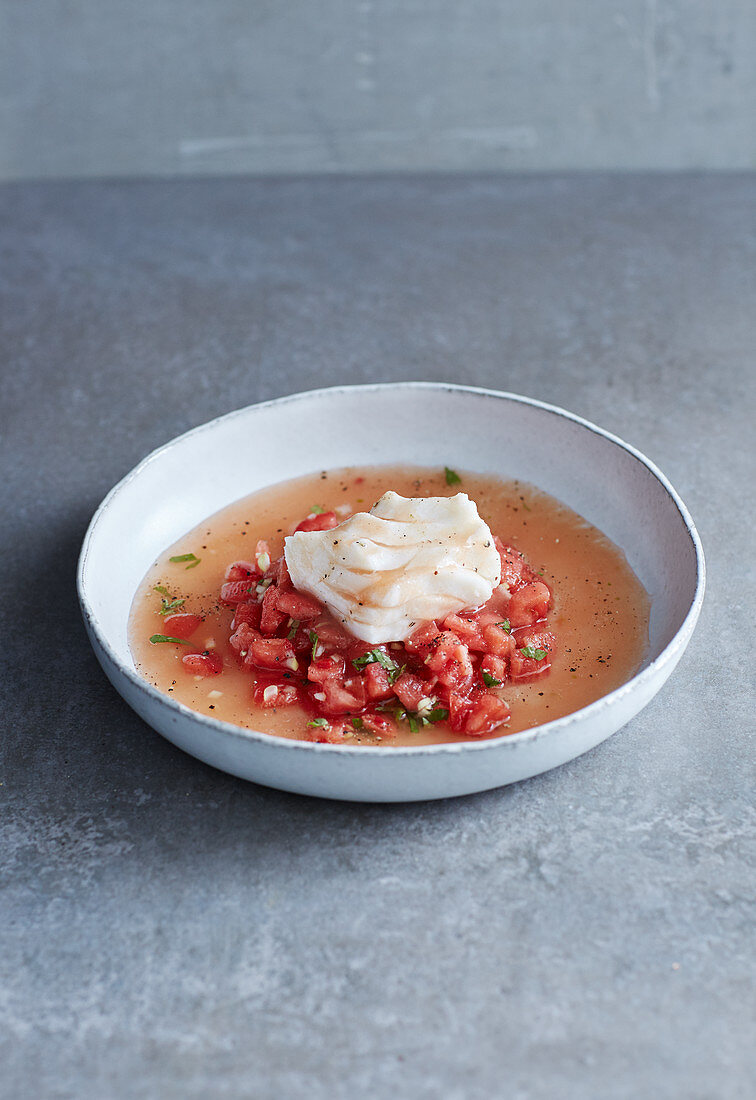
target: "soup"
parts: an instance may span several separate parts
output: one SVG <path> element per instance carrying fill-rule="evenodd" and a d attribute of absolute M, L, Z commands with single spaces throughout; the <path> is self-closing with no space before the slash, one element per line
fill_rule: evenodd
<path fill-rule="evenodd" d="M 288 738 L 390 746 L 450 742 L 509 734 L 547 722 L 584 707 L 627 681 L 641 665 L 648 642 L 649 598 L 618 547 L 568 507 L 530 485 L 473 473 L 386 466 L 323 471 L 258 491 L 215 514 L 165 550 L 149 570 L 134 599 L 129 626 L 130 645 L 137 669 L 155 687 L 195 710 L 236 725 Z M 368 510 L 388 489 L 411 498 L 469 495 L 493 535 L 503 542 L 502 568 L 509 581 L 482 610 L 465 610 L 441 623 L 421 624 L 407 642 L 375 647 L 357 640 L 326 609 L 310 606 L 288 585 L 288 596 L 279 594 L 277 566 L 287 537 L 299 526 L 315 530 Z M 273 608 L 272 629 L 262 630 L 257 605 Z M 450 638 L 459 643 L 453 658 Z"/>

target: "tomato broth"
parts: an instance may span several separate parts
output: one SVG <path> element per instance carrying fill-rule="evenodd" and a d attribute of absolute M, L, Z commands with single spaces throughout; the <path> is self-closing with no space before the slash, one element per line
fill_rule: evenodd
<path fill-rule="evenodd" d="M 219 597 L 230 562 L 253 559 L 258 539 L 267 541 L 272 559 L 283 554 L 283 540 L 308 514 L 335 511 L 340 519 L 368 509 L 389 489 L 407 497 L 448 496 L 463 490 L 475 503 L 492 533 L 521 552 L 533 570 L 552 590 L 548 624 L 556 639 L 548 671 L 531 682 L 506 683 L 495 691 L 512 711 L 508 723 L 484 736 L 498 736 L 530 728 L 578 710 L 627 681 L 640 667 L 648 644 L 650 599 L 621 552 L 606 536 L 565 505 L 528 484 L 460 471 L 460 483 L 447 484 L 449 471 L 387 466 L 324 471 L 261 490 L 218 512 L 169 547 L 151 567 L 134 598 L 129 625 L 130 645 L 137 669 L 154 686 L 193 709 L 229 723 L 283 737 L 313 740 L 312 714 L 301 705 L 261 707 L 252 700 L 256 674 L 242 664 L 229 643 L 235 611 Z M 349 743 L 393 747 L 469 740 L 443 720 L 421 725 L 400 720 L 390 739 L 357 727 L 346 735 Z M 165 635 L 173 612 L 201 618 L 188 643 L 149 641 Z M 215 675 L 198 675 L 182 661 L 188 651 L 208 654 L 222 671 Z"/>

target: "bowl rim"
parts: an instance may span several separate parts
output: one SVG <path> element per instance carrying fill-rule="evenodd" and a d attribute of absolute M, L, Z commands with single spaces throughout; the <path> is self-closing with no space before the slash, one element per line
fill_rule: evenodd
<path fill-rule="evenodd" d="M 81 612 L 88 630 L 106 657 L 137 691 L 175 715 L 195 721 L 210 731 L 287 751 L 324 753 L 349 756 L 376 755 L 387 757 L 440 755 L 492 751 L 506 745 L 514 749 L 523 744 L 554 736 L 579 722 L 589 719 L 650 683 L 687 645 L 700 613 L 706 584 L 706 566 L 701 540 L 688 509 L 666 476 L 646 455 L 617 436 L 580 416 L 553 404 L 511 392 L 444 382 L 404 381 L 325 387 L 302 391 L 245 406 L 220 415 L 181 434 L 154 449 L 113 486 L 97 508 L 85 532 L 77 566 L 77 591 Z M 86 593 L 86 574 L 92 543 L 101 519 L 121 491 L 140 475 L 141 471 L 170 449 L 189 438 L 212 430 L 219 424 L 257 410 L 348 393 L 369 394 L 384 390 L 424 390 L 471 394 L 526 405 L 573 422 L 620 448 L 648 470 L 660 483 L 676 506 L 695 551 L 696 561 L 696 586 L 692 601 L 678 630 L 656 658 L 622 685 L 584 707 L 556 719 L 518 732 L 485 739 L 413 746 L 333 744 L 281 737 L 219 720 L 195 710 L 161 692 L 126 664 L 116 652 L 100 625 Z"/>

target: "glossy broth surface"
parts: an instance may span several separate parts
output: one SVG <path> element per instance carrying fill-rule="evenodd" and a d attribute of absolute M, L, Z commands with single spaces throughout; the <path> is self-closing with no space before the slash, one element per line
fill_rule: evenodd
<path fill-rule="evenodd" d="M 568 507 L 532 486 L 459 471 L 463 483 L 447 486 L 444 472 L 419 468 L 373 467 L 323 471 L 259 491 L 218 512 L 167 549 L 152 566 L 134 598 L 129 625 L 130 644 L 136 667 L 149 682 L 193 709 L 234 724 L 288 738 L 306 737 L 308 715 L 300 706 L 265 710 L 252 701 L 253 676 L 240 667 L 228 643 L 233 610 L 220 604 L 218 597 L 228 563 L 253 558 L 257 539 L 267 539 L 274 559 L 282 553 L 284 537 L 315 507 L 348 513 L 367 510 L 389 488 L 404 496 L 447 496 L 463 490 L 473 499 L 492 532 L 521 551 L 552 589 L 554 606 L 549 615 L 549 628 L 557 635 L 551 670 L 533 683 L 508 684 L 499 690 L 513 711 L 510 723 L 489 736 L 498 736 L 536 726 L 582 708 L 627 681 L 638 670 L 648 645 L 649 598 L 618 547 Z M 215 648 L 224 658 L 223 673 L 199 679 L 186 672 L 180 660 L 190 646 L 149 643 L 150 636 L 164 632 L 160 595 L 154 590 L 158 584 L 185 601 L 181 610 L 201 614 L 204 623 L 192 639 L 192 649 Z M 413 734 L 402 721 L 397 738 L 380 742 L 385 747 L 469 740 L 442 723 L 426 726 Z M 170 557 L 191 553 L 201 560 L 191 568 L 169 561 Z M 365 731 L 355 731 L 354 743 L 379 744 Z"/>

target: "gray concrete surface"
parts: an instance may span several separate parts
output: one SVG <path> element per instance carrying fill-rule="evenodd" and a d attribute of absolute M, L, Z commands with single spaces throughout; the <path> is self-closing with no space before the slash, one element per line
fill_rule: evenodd
<path fill-rule="evenodd" d="M 376 0 L 132 0 L 34 0 L 0 0 L 0 179 L 242 173 L 420 170 L 733 169 L 756 168 L 756 6 L 752 0 Z"/>
<path fill-rule="evenodd" d="M 4 1098 L 177 1098 L 492 1100 L 746 1099 L 754 1096 L 754 867 L 753 552 L 756 310 L 756 177 L 732 176 L 433 178 L 10 185 L 0 189 L 2 239 L 0 559 L 3 736 L 0 781 L 0 1095 Z M 700 625 L 682 664 L 661 694 L 630 726 L 590 754 L 541 778 L 479 796 L 432 804 L 383 807 L 319 802 L 247 785 L 186 757 L 146 727 L 108 686 L 86 642 L 74 595 L 74 566 L 85 527 L 100 497 L 147 451 L 185 429 L 237 406 L 319 384 L 409 378 L 455 380 L 509 389 L 565 405 L 629 439 L 660 464 L 689 503 L 707 550 L 711 582 Z"/>

